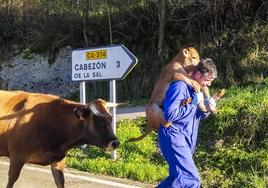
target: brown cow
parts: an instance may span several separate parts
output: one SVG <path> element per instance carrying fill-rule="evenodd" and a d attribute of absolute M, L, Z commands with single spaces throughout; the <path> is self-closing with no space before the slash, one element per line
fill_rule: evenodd
<path fill-rule="evenodd" d="M 17 91 L 4 91 L 0 90 L 0 156 L 7 156 L 10 160 L 10 165 L 8 175 L 9 176 L 7 188 L 12 188 L 19 176 L 22 168 L 25 163 L 30 163 L 42 165 L 51 165 L 51 170 L 56 184 L 58 188 L 64 188 L 64 177 L 63 173 L 64 165 L 64 158 L 68 150 L 77 146 L 85 144 L 91 144 L 107 150 L 113 150 L 119 146 L 119 142 L 114 133 L 111 125 L 112 117 L 107 110 L 106 106 L 106 102 L 100 99 L 93 101 L 86 105 L 62 99 L 57 96 Z"/>

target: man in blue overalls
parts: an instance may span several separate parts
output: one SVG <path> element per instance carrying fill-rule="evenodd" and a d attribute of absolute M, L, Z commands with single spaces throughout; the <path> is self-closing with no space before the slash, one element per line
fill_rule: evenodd
<path fill-rule="evenodd" d="M 209 112 L 203 112 L 199 110 L 197 104 L 204 99 L 202 93 L 195 93 L 192 87 L 183 81 L 172 81 L 170 84 L 165 97 L 163 106 L 164 110 L 164 114 L 166 121 L 173 123 L 167 128 L 161 125 L 158 132 L 159 145 L 162 153 L 169 166 L 169 176 L 160 183 L 157 187 L 160 188 L 199 188 L 201 185 L 201 180 L 199 174 L 192 157 L 195 150 L 200 119 L 206 118 L 209 114 Z M 212 82 L 217 76 L 217 72 L 215 64 L 213 63 L 211 59 L 202 59 L 199 63 L 191 76 L 194 79 L 202 86 L 210 86 Z M 190 97 L 193 99 L 191 103 L 184 106 L 180 106 L 181 101 Z M 204 102 L 208 104 L 216 106 L 216 102 L 211 98 Z"/>

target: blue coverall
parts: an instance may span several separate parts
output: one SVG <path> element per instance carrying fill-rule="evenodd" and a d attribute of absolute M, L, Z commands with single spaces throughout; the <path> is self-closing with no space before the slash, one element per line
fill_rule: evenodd
<path fill-rule="evenodd" d="M 181 101 L 190 97 L 194 97 L 195 93 L 192 87 L 188 85 L 183 81 L 173 81 L 169 86 L 164 101 L 164 114 L 165 118 L 168 122 L 172 122 L 170 127 L 166 128 L 161 125 L 158 131 L 158 139 L 160 148 L 163 155 L 169 166 L 169 176 L 164 180 L 156 187 L 161 188 L 198 188 L 201 186 L 201 182 L 199 174 L 192 157 L 195 150 L 200 119 L 207 117 L 210 113 L 205 113 L 199 110 L 197 106 L 191 103 L 184 106 L 180 106 Z"/>

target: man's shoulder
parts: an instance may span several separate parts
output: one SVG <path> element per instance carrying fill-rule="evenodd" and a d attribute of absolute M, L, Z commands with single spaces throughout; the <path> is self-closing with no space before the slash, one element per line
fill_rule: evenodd
<path fill-rule="evenodd" d="M 187 83 L 185 81 L 179 80 L 175 80 L 171 82 L 170 85 L 172 87 L 187 87 Z"/>

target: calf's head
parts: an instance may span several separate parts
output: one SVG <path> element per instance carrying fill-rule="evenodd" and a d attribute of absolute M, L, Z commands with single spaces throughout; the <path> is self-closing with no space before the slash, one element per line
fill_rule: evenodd
<path fill-rule="evenodd" d="M 119 141 L 115 135 L 113 130 L 112 127 L 112 117 L 107 108 L 107 102 L 101 99 L 98 99 L 93 101 L 86 105 L 80 108 L 77 108 L 74 110 L 78 118 L 82 121 L 83 125 L 83 130 L 84 138 L 88 140 L 89 144 L 91 144 L 105 149 L 106 150 L 110 151 L 117 148 L 119 145 Z"/>
<path fill-rule="evenodd" d="M 199 63 L 200 59 L 200 57 L 197 51 L 194 47 L 188 47 L 181 49 L 178 53 L 175 58 L 175 61 L 179 62 L 184 67 L 191 66 L 195 66 Z"/>

